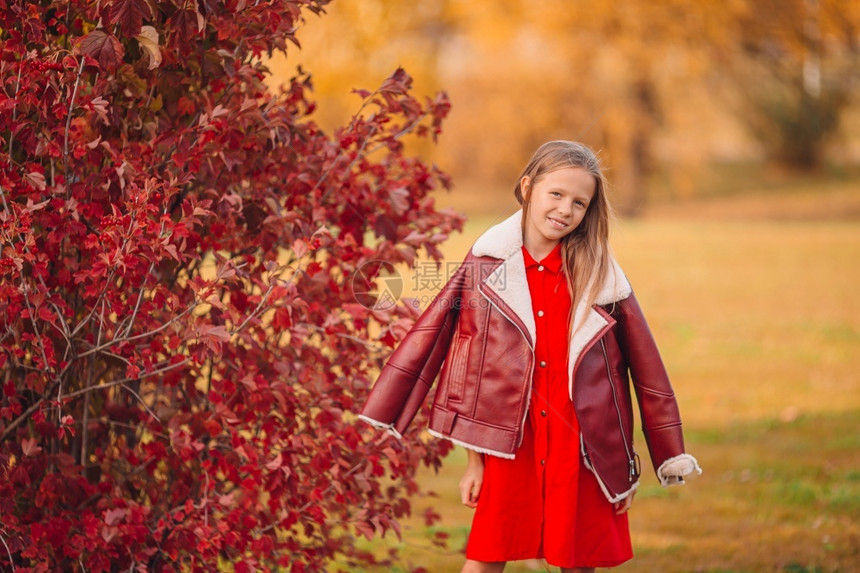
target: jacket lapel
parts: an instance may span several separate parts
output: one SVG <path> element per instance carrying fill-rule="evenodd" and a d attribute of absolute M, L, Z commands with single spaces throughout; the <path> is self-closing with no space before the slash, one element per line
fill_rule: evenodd
<path fill-rule="evenodd" d="M 492 227 L 479 237 L 472 248 L 473 255 L 480 257 L 487 256 L 502 260 L 501 264 L 484 282 L 484 288 L 490 290 L 511 309 L 526 327 L 532 348 L 536 339 L 536 329 L 530 294 L 526 277 L 524 260 L 522 252 L 522 211 L 519 210 L 504 221 Z"/>
<path fill-rule="evenodd" d="M 515 253 L 505 260 L 501 264 L 484 283 L 484 288 L 491 290 L 517 315 L 525 326 L 530 339 L 529 344 L 533 349 L 536 339 L 536 326 L 525 269 L 522 251 L 518 249 Z"/>
<path fill-rule="evenodd" d="M 607 318 L 593 307 L 586 309 L 586 302 L 583 298 L 578 304 L 574 316 L 574 335 L 571 337 L 568 356 L 568 367 L 569 393 L 572 401 L 573 397 L 573 389 L 574 371 L 581 354 L 589 347 L 592 342 L 614 323 L 611 318 Z M 632 289 L 616 260 L 611 256 L 609 271 L 595 298 L 595 305 L 605 305 L 622 300 L 630 296 Z"/>

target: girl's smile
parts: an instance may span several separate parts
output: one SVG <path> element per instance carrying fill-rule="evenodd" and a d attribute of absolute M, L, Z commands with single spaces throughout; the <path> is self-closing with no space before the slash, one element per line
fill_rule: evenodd
<path fill-rule="evenodd" d="M 554 218 L 550 217 L 547 217 L 547 218 L 551 225 L 555 226 L 560 229 L 564 229 L 568 227 L 567 223 L 561 220 Z"/>

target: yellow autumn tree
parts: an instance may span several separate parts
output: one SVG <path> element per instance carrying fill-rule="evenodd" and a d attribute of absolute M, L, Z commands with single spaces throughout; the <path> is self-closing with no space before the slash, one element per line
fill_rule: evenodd
<path fill-rule="evenodd" d="M 326 125 L 341 123 L 354 112 L 359 98 L 349 96 L 350 88 L 375 85 L 400 64 L 414 75 L 418 92 L 449 91 L 454 107 L 439 149 L 426 151 L 468 189 L 496 189 L 514 179 L 529 153 L 540 143 L 551 138 L 579 139 L 600 149 L 610 172 L 616 202 L 623 212 L 636 213 L 646 200 L 650 181 L 659 170 L 668 194 L 685 195 L 694 192 L 694 169 L 730 148 L 735 157 L 766 156 L 797 163 L 799 154 L 817 162 L 828 136 L 837 129 L 840 113 L 852 103 L 849 78 L 858 67 L 858 3 L 847 0 L 733 0 L 726 2 L 611 0 L 596 3 L 577 0 L 445 0 L 418 2 L 403 0 L 354 0 L 331 3 L 324 25 L 313 27 L 299 38 L 314 45 L 308 67 L 317 73 L 314 86 L 330 115 L 319 119 Z M 799 140 L 803 150 L 792 150 Z M 290 72 L 280 67 L 282 78 Z"/>

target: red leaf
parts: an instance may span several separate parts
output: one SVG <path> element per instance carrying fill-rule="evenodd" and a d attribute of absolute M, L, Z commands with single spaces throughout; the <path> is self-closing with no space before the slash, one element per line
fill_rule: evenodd
<path fill-rule="evenodd" d="M 373 538 L 374 532 L 374 527 L 372 523 L 368 521 L 364 520 L 359 520 L 354 522 L 354 526 L 357 532 L 358 533 L 370 540 Z"/>
<path fill-rule="evenodd" d="M 104 511 L 104 519 L 105 523 L 109 526 L 114 526 L 121 522 L 125 517 L 127 513 L 127 510 L 123 508 L 116 508 Z"/>
<path fill-rule="evenodd" d="M 222 495 L 218 497 L 218 503 L 222 506 L 226 508 L 230 508 L 234 506 L 236 502 L 235 497 L 235 492 L 226 495 Z"/>
<path fill-rule="evenodd" d="M 274 459 L 266 464 L 266 468 L 270 470 L 274 471 L 278 469 L 282 466 L 283 462 L 282 454 L 280 452 Z"/>
<path fill-rule="evenodd" d="M 216 326 L 205 326 L 200 329 L 200 339 L 211 339 L 223 342 L 228 342 L 230 338 L 230 334 L 224 325 L 220 325 Z"/>
<path fill-rule="evenodd" d="M 75 421 L 73 417 L 69 415 L 64 415 L 61 420 L 61 426 L 58 430 L 58 435 L 60 438 L 64 437 L 65 431 L 68 431 L 73 437 L 75 434 L 75 429 L 74 425 Z"/>
<path fill-rule="evenodd" d="M 122 45 L 116 37 L 108 34 L 101 30 L 94 30 L 88 34 L 80 41 L 79 48 L 82 53 L 89 56 L 98 61 L 100 68 L 107 70 L 115 69 L 122 60 L 124 53 Z"/>
<path fill-rule="evenodd" d="M 306 255 L 309 251 L 307 242 L 301 239 L 296 239 L 293 243 L 292 247 L 294 252 L 297 259 L 300 259 Z"/>
<path fill-rule="evenodd" d="M 21 443 L 22 450 L 25 456 L 34 456 L 39 454 L 43 449 L 37 444 L 37 440 L 34 438 L 24 438 Z"/>
<path fill-rule="evenodd" d="M 410 208 L 409 193 L 407 189 L 402 187 L 397 188 L 389 191 L 389 199 L 392 206 L 392 209 L 397 216 L 402 215 Z"/>
<path fill-rule="evenodd" d="M 46 306 L 39 307 L 38 314 L 39 318 L 48 322 L 52 324 L 56 324 L 56 315 L 50 308 Z"/>
<path fill-rule="evenodd" d="M 46 187 L 46 180 L 43 174 L 36 172 L 33 172 L 25 174 L 25 178 L 29 184 L 40 191 L 44 191 Z"/>
<path fill-rule="evenodd" d="M 144 0 L 115 0 L 110 11 L 110 22 L 113 24 L 119 24 L 124 36 L 131 37 L 138 35 L 140 32 L 144 18 L 151 17 L 151 12 L 148 3 Z"/>
<path fill-rule="evenodd" d="M 185 43 L 189 41 L 203 29 L 204 25 L 204 21 L 202 15 L 196 10 L 183 9 L 177 11 L 173 17 L 169 28 L 176 31 L 178 38 L 181 43 Z"/>

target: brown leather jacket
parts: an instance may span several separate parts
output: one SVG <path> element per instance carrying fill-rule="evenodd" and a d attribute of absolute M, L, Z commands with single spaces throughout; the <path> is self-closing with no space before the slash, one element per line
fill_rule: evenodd
<path fill-rule="evenodd" d="M 391 355 L 360 414 L 362 419 L 400 435 L 406 430 L 442 370 L 430 417 L 430 433 L 486 454 L 513 459 L 522 438 L 533 378 L 535 327 L 521 247 L 521 211 L 482 234 L 460 267 Z M 630 378 L 638 401 L 646 440 L 654 467 L 662 484 L 683 483 L 683 475 L 700 470 L 693 456 L 685 455 L 679 412 L 668 376 L 641 310 L 623 273 L 613 260 L 612 269 L 597 294 L 595 307 L 585 310 L 583 302 L 575 312 L 575 323 L 581 325 L 571 338 L 569 353 L 569 393 L 575 404 L 581 435 L 579 450 L 587 467 L 594 472 L 609 502 L 626 498 L 638 486 L 639 466 L 633 447 L 633 417 Z"/>

